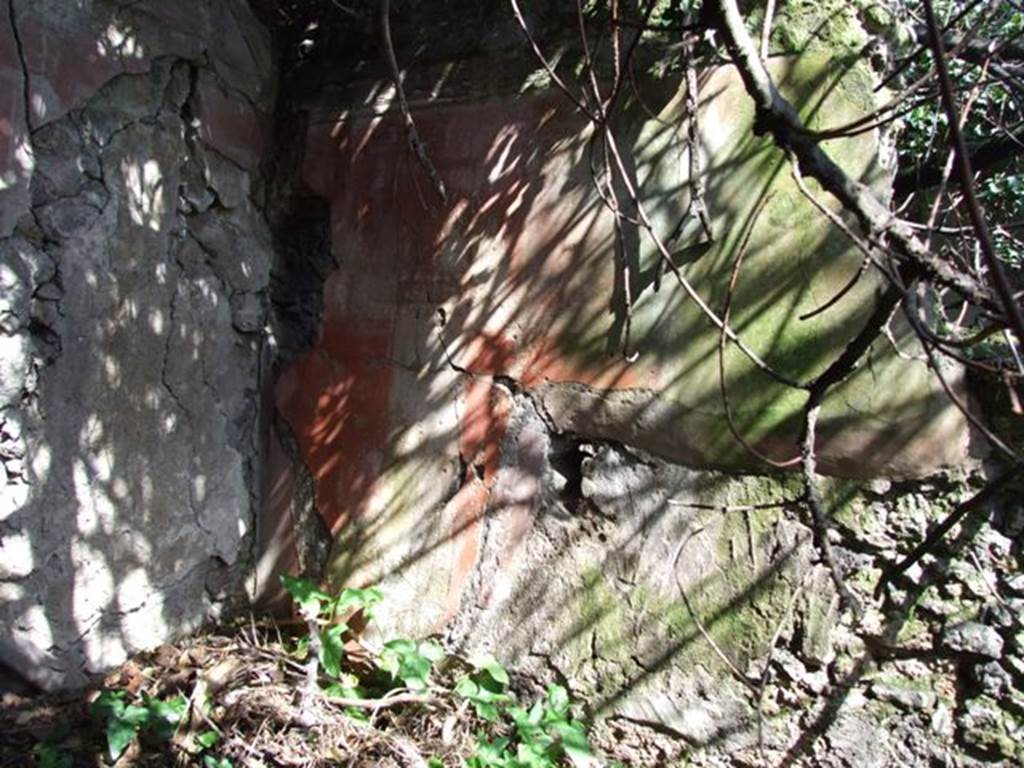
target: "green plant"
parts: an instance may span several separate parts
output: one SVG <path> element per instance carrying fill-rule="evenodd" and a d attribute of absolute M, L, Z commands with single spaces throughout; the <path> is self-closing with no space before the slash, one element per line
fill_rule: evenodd
<path fill-rule="evenodd" d="M 219 736 L 217 732 L 212 730 L 208 730 L 196 736 L 195 741 L 200 751 L 205 750 L 210 748 L 219 740 Z"/>
<path fill-rule="evenodd" d="M 37 768 L 71 768 L 72 764 L 72 759 L 65 749 L 59 746 L 46 742 L 39 742 L 33 746 L 32 752 Z"/>
<path fill-rule="evenodd" d="M 374 618 L 376 606 L 381 602 L 383 596 L 379 589 L 373 587 L 363 588 L 346 588 L 335 596 L 331 596 L 306 579 L 282 575 L 281 582 L 298 606 L 300 611 L 311 627 L 311 632 L 316 631 L 319 639 L 318 659 L 325 672 L 331 677 L 338 678 L 342 673 L 342 663 L 344 659 L 344 635 L 350 629 L 347 623 L 335 620 L 340 615 L 352 612 L 361 612 L 368 622 Z M 303 656 L 309 643 L 309 637 L 299 641 L 297 649 Z M 325 629 L 318 628 L 323 624 Z"/>
<path fill-rule="evenodd" d="M 322 690 L 326 698 L 347 699 L 364 699 L 367 695 L 358 678 L 354 675 L 343 671 L 338 677 L 337 682 L 331 683 Z M 361 722 L 368 722 L 369 716 L 365 710 L 354 707 L 347 707 L 343 710 L 347 716 Z"/>
<path fill-rule="evenodd" d="M 554 768 L 568 764 L 581 768 L 597 764 L 588 741 L 585 725 L 572 717 L 569 695 L 564 687 L 556 685 L 548 687 L 545 697 L 526 708 L 516 705 L 509 690 L 510 678 L 505 667 L 491 655 L 483 655 L 469 660 L 471 671 L 459 679 L 451 693 L 469 702 L 480 719 L 494 726 L 495 734 L 478 733 L 474 753 L 464 761 L 465 768 Z M 282 576 L 281 580 L 310 626 L 310 636 L 296 645 L 296 652 L 305 655 L 310 644 L 309 637 L 316 633 L 319 661 L 324 671 L 333 681 L 322 689 L 325 697 L 350 700 L 366 698 L 367 694 L 357 676 L 345 670 L 344 637 L 349 628 L 347 623 L 338 621 L 339 615 L 359 611 L 370 621 L 382 596 L 377 588 L 345 589 L 333 597 L 305 579 Z M 376 660 L 376 668 L 387 676 L 391 687 L 402 685 L 414 691 L 430 689 L 435 666 L 445 658 L 444 648 L 434 640 L 416 641 L 405 638 L 396 638 L 384 643 Z M 350 706 L 344 711 L 354 718 L 366 720 L 366 711 Z M 442 761 L 432 757 L 428 763 L 431 768 L 440 768 Z M 207 768 L 224 768 L 219 763 L 206 762 Z"/>
<path fill-rule="evenodd" d="M 490 655 L 470 661 L 475 671 L 459 680 L 454 689 L 456 694 L 470 701 L 479 717 L 489 722 L 498 722 L 500 715 L 499 706 L 511 702 L 511 697 L 504 691 L 509 683 L 509 677 L 504 667 Z"/>
<path fill-rule="evenodd" d="M 204 755 L 203 762 L 204 768 L 233 768 L 233 762 L 227 758 L 219 758 L 209 755 Z"/>
<path fill-rule="evenodd" d="M 147 731 L 160 740 L 167 740 L 172 736 L 187 710 L 187 699 L 181 695 L 165 701 L 143 695 L 142 706 L 126 702 L 126 693 L 122 691 L 104 691 L 89 707 L 91 717 L 106 722 L 107 753 L 110 761 L 116 761 L 140 731 Z"/>
<path fill-rule="evenodd" d="M 433 665 L 444 657 L 444 650 L 437 642 L 428 640 L 418 644 L 408 639 L 395 639 L 384 644 L 379 660 L 379 667 L 393 678 L 401 681 L 411 690 L 426 690 Z"/>
<path fill-rule="evenodd" d="M 310 580 L 281 574 L 280 579 L 282 584 L 298 605 L 303 615 L 332 622 L 337 615 L 350 611 L 361 611 L 368 621 L 375 617 L 376 608 L 384 598 L 382 592 L 377 587 L 357 588 L 345 588 L 337 596 L 332 596 L 320 589 Z"/>
<path fill-rule="evenodd" d="M 591 766 L 596 764 L 583 723 L 571 717 L 569 695 L 563 686 L 553 685 L 548 688 L 545 698 L 536 702 L 528 709 L 511 705 L 505 712 L 514 725 L 514 737 L 503 737 L 490 742 L 480 733 L 474 754 L 466 762 L 467 768 L 554 768 L 567 760 L 575 766 Z"/>

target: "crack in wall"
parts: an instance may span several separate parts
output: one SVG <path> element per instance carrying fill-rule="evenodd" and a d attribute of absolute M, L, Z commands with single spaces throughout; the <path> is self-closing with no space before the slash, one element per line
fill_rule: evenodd
<path fill-rule="evenodd" d="M 27 129 L 31 130 L 32 123 L 30 74 L 18 24 L 15 6 L 15 0 L 8 0 L 8 6 L 9 20 L 20 66 L 22 71 L 22 95 L 24 107 L 25 121 Z"/>

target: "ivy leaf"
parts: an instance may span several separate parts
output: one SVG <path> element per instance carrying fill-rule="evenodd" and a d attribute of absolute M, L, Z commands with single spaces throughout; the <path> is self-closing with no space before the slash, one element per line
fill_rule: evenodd
<path fill-rule="evenodd" d="M 333 624 L 322 633 L 319 659 L 326 673 L 333 678 L 338 678 L 341 674 L 341 664 L 344 658 L 344 643 L 342 636 L 349 628 L 344 624 Z"/>
<path fill-rule="evenodd" d="M 477 743 L 473 755 L 466 763 L 469 768 L 506 768 L 509 764 L 509 756 L 507 749 L 509 742 L 509 738 L 500 738 L 492 742 L 488 742 L 483 734 L 477 734 Z"/>
<path fill-rule="evenodd" d="M 393 678 L 398 678 L 402 657 L 409 648 L 414 648 L 413 644 L 409 641 L 399 640 L 392 640 L 384 645 L 380 655 L 379 664 L 380 669 L 387 673 Z"/>
<path fill-rule="evenodd" d="M 479 687 L 470 677 L 463 677 L 455 686 L 453 690 L 457 694 L 463 697 L 471 700 L 478 695 Z"/>
<path fill-rule="evenodd" d="M 411 690 L 421 690 L 427 687 L 427 682 L 431 669 L 431 662 L 425 657 L 416 653 L 407 656 L 402 660 L 399 671 L 399 676 Z"/>
<path fill-rule="evenodd" d="M 547 690 L 547 708 L 553 713 L 564 718 L 567 715 L 569 707 L 569 698 L 568 693 L 565 688 L 559 685 L 550 685 Z"/>
<path fill-rule="evenodd" d="M 487 656 L 482 661 L 478 668 L 486 672 L 489 677 L 502 688 L 509 685 L 510 681 L 508 674 L 504 667 L 492 656 Z"/>
<path fill-rule="evenodd" d="M 45 742 L 39 742 L 32 748 L 32 753 L 36 760 L 36 764 L 38 768 L 72 768 L 72 758 L 60 748 Z"/>
<path fill-rule="evenodd" d="M 136 726 L 126 720 L 114 716 L 107 723 L 106 732 L 108 748 L 108 756 L 112 762 L 116 762 L 134 738 L 136 733 Z"/>
<path fill-rule="evenodd" d="M 456 685 L 454 689 L 455 693 L 470 701 L 473 705 L 478 716 L 489 722 L 497 722 L 501 716 L 497 705 L 510 701 L 510 697 L 506 694 L 496 693 L 480 685 L 469 677 L 464 677 Z"/>
<path fill-rule="evenodd" d="M 289 593 L 305 615 L 309 617 L 316 617 L 320 612 L 321 604 L 332 601 L 330 595 L 317 588 L 311 581 L 301 578 L 296 578 L 282 573 L 280 579 L 282 584 Z"/>
<path fill-rule="evenodd" d="M 136 732 L 150 720 L 150 712 L 147 708 L 126 704 L 124 691 L 105 691 L 89 706 L 89 712 L 92 717 L 106 721 L 106 733 L 109 759 L 115 762 L 135 737 Z"/>
<path fill-rule="evenodd" d="M 145 709 L 147 713 L 145 725 L 153 730 L 161 740 L 167 740 L 171 738 L 185 714 L 188 706 L 188 700 L 181 695 L 167 701 L 144 697 Z"/>
<path fill-rule="evenodd" d="M 444 656 L 443 648 L 434 641 L 425 641 L 418 646 L 410 640 L 399 638 L 385 644 L 381 654 L 379 666 L 394 678 L 402 680 L 409 689 L 421 690 L 427 687 L 433 663 Z"/>
<path fill-rule="evenodd" d="M 335 606 L 336 612 L 342 612 L 352 609 L 360 609 L 368 620 L 375 618 L 375 608 L 383 599 L 383 594 L 379 588 L 373 587 L 361 588 L 347 588 L 342 591 Z"/>
<path fill-rule="evenodd" d="M 196 736 L 196 742 L 201 749 L 208 749 L 214 745 L 219 740 L 219 736 L 217 732 L 212 730 L 208 730 Z"/>
<path fill-rule="evenodd" d="M 124 698 L 125 694 L 123 691 L 104 691 L 89 706 L 89 712 L 92 717 L 98 719 L 107 719 L 111 717 L 119 716 L 124 712 L 125 706 Z"/>
<path fill-rule="evenodd" d="M 384 644 L 384 650 L 391 651 L 398 655 L 406 655 L 415 652 L 415 644 L 410 640 L 402 638 L 398 638 L 390 641 Z"/>
<path fill-rule="evenodd" d="M 147 725 L 151 717 L 150 709 L 133 705 L 125 706 L 120 715 L 116 719 L 122 720 L 133 727 L 138 728 Z"/>
<path fill-rule="evenodd" d="M 575 767 L 580 768 L 595 765 L 595 760 L 583 724 L 577 721 L 561 721 L 553 724 L 551 728 L 558 736 L 563 750 Z"/>
<path fill-rule="evenodd" d="M 418 650 L 419 654 L 428 660 L 432 664 L 437 662 L 444 658 L 444 649 L 440 644 L 432 640 L 427 640 L 420 644 Z"/>

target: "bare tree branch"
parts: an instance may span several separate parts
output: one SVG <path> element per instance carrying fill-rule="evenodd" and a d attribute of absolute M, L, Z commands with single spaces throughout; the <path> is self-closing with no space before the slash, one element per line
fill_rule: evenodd
<path fill-rule="evenodd" d="M 380 0 L 380 18 L 381 32 L 385 53 L 391 72 L 399 102 L 400 111 L 407 131 L 409 144 L 420 164 L 426 172 L 442 202 L 447 204 L 447 193 L 443 181 L 427 155 L 425 147 L 420 138 L 409 108 L 392 40 L 390 22 L 390 0 Z"/>
<path fill-rule="evenodd" d="M 959 122 L 958 112 L 951 82 L 945 60 L 945 50 L 935 17 L 931 0 L 923 0 L 931 44 L 937 70 L 944 109 L 947 114 L 951 139 L 956 155 L 956 165 L 969 215 L 989 271 L 989 276 L 999 297 L 1010 326 L 1020 341 L 1024 342 L 1024 317 L 1014 297 L 1001 263 L 996 255 L 986 221 L 975 193 L 970 158 Z"/>
<path fill-rule="evenodd" d="M 917 266 L 923 275 L 954 288 L 977 304 L 993 308 L 997 307 L 988 289 L 935 254 L 873 194 L 869 187 L 849 177 L 808 134 L 795 108 L 778 91 L 757 52 L 735 0 L 710 0 L 712 14 L 748 92 L 755 104 L 756 116 L 754 130 L 759 134 L 770 133 L 781 148 L 791 150 L 797 159 L 803 174 L 816 180 L 848 210 L 855 215 L 872 240 L 892 240 L 898 254 L 906 263 Z"/>

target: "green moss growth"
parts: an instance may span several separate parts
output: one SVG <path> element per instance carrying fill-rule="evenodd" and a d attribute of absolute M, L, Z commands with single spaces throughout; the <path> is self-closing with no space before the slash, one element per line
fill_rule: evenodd
<path fill-rule="evenodd" d="M 811 51 L 827 52 L 835 58 L 857 58 L 869 39 L 858 18 L 856 6 L 842 0 L 789 0 L 778 9 L 773 23 L 771 43 L 774 53 L 803 53 Z"/>

